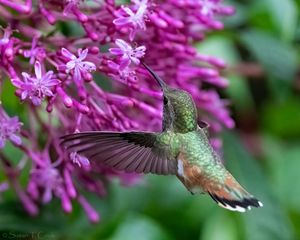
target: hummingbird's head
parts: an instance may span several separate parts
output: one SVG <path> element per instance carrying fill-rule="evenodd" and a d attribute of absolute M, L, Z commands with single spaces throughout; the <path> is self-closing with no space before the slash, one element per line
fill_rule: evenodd
<path fill-rule="evenodd" d="M 163 116 L 164 120 L 163 125 L 163 129 L 169 128 L 173 128 L 174 131 L 182 133 L 192 131 L 197 129 L 197 110 L 194 102 L 191 95 L 187 92 L 183 90 L 170 87 L 149 67 L 145 63 L 141 62 L 144 66 L 150 73 L 154 78 L 160 86 L 163 92 L 163 101 L 164 105 Z"/>

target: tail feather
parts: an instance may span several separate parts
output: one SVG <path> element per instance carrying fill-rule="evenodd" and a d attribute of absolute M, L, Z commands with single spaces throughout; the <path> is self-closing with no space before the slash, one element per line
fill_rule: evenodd
<path fill-rule="evenodd" d="M 209 169 L 201 168 L 201 166 L 197 164 L 192 164 L 188 162 L 185 158 L 183 154 L 179 154 L 178 159 L 178 172 L 177 176 L 180 180 L 191 193 L 200 193 L 204 192 L 209 194 L 211 197 L 219 206 L 229 210 L 234 211 L 244 212 L 251 209 L 251 207 L 261 207 L 264 205 L 244 189 L 234 178 L 222 165 L 217 163 L 213 172 Z"/>
<path fill-rule="evenodd" d="M 251 210 L 251 207 L 262 207 L 263 205 L 260 201 L 247 192 L 231 175 L 229 175 L 226 180 L 222 188 L 212 189 L 208 189 L 208 192 L 211 197 L 219 206 L 229 210 L 234 211 L 244 212 L 247 210 Z"/>
<path fill-rule="evenodd" d="M 211 197 L 219 206 L 232 211 L 244 212 L 247 210 L 251 210 L 251 207 L 262 207 L 263 205 L 260 201 L 253 197 L 243 198 L 239 200 L 222 198 L 215 194 L 211 193 L 208 194 L 211 196 Z"/>

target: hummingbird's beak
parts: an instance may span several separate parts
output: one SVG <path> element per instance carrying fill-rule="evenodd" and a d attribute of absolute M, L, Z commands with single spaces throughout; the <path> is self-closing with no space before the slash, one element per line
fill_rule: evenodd
<path fill-rule="evenodd" d="M 165 89 L 167 86 L 165 82 L 155 73 L 152 69 L 143 62 L 141 60 L 142 65 L 146 68 L 155 79 L 158 83 L 162 89 Z"/>

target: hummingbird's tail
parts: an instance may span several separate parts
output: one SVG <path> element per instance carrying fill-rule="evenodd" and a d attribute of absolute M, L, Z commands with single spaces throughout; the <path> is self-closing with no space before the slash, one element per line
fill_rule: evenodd
<path fill-rule="evenodd" d="M 222 188 L 210 188 L 208 192 L 211 197 L 219 206 L 229 210 L 234 211 L 244 212 L 251 209 L 251 207 L 262 207 L 263 205 L 261 202 L 249 193 L 229 174 L 226 179 L 225 183 L 223 184 Z"/>

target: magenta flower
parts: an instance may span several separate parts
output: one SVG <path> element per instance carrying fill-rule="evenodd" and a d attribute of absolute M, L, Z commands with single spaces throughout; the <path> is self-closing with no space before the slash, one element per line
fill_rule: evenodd
<path fill-rule="evenodd" d="M 18 117 L 14 117 L 10 118 L 6 116 L 3 115 L 3 113 L 1 113 L 2 110 L 0 109 L 0 149 L 4 148 L 6 141 L 9 140 L 13 142 L 13 143 L 17 145 L 21 145 L 22 141 L 20 137 L 16 133 L 20 132 L 21 124 L 19 121 Z"/>
<path fill-rule="evenodd" d="M 53 193 L 57 196 L 60 197 L 62 194 L 64 190 L 63 189 L 63 180 L 58 171 L 56 168 L 49 164 L 47 166 L 35 169 L 32 170 L 31 175 L 31 181 L 35 183 L 40 187 L 44 189 L 43 195 L 42 198 L 43 203 L 47 203 L 51 201 Z"/>
<path fill-rule="evenodd" d="M 25 50 L 24 53 L 24 57 L 29 58 L 30 58 L 29 64 L 30 62 L 31 66 L 36 60 L 41 61 L 46 57 L 46 53 L 44 48 L 40 47 L 37 46 L 38 39 L 35 36 L 32 41 L 31 49 L 29 50 Z"/>
<path fill-rule="evenodd" d="M 63 13 L 64 15 L 68 15 L 73 9 L 74 7 L 76 8 L 80 5 L 80 1 L 83 1 L 81 0 L 64 0 L 65 4 L 64 10 Z"/>
<path fill-rule="evenodd" d="M 214 2 L 210 0 L 204 0 L 200 2 L 201 6 L 201 14 L 203 14 L 205 16 L 212 16 L 217 7 L 216 2 Z"/>
<path fill-rule="evenodd" d="M 72 152 L 71 154 L 70 152 L 70 158 L 73 163 L 79 165 L 77 166 L 82 167 L 88 169 L 90 167 L 90 163 L 88 159 L 85 157 L 80 155 L 76 152 Z"/>
<path fill-rule="evenodd" d="M 0 193 L 6 191 L 8 188 L 9 190 L 9 184 L 7 182 L 4 182 L 0 183 Z"/>
<path fill-rule="evenodd" d="M 85 50 L 79 49 L 78 52 L 78 57 L 77 57 L 66 49 L 64 48 L 63 47 L 61 51 L 63 56 L 67 58 L 69 60 L 66 64 L 66 73 L 70 73 L 71 71 L 73 72 L 74 80 L 78 82 L 84 77 L 84 74 L 91 72 L 96 70 L 96 67 L 94 63 L 88 61 L 84 61 L 82 60 L 86 59 L 88 53 L 88 49 L 83 49 Z"/>
<path fill-rule="evenodd" d="M 76 16 L 79 21 L 83 23 L 87 21 L 88 21 L 88 17 L 79 10 L 80 4 L 80 2 L 82 2 L 85 0 L 65 0 L 64 7 L 63 15 L 66 16 L 67 16 L 71 13 L 72 13 Z"/>
<path fill-rule="evenodd" d="M 137 7 L 137 11 L 135 13 L 128 7 L 126 7 L 122 6 L 123 13 L 127 15 L 128 16 L 123 16 L 122 14 L 118 13 L 118 18 L 113 21 L 114 25 L 122 27 L 123 26 L 130 26 L 130 34 L 129 39 L 132 41 L 134 38 L 137 30 L 139 29 L 144 30 L 146 29 L 145 20 L 145 15 L 147 11 L 147 4 L 148 0 L 135 0 L 133 1 Z"/>
<path fill-rule="evenodd" d="M 141 62 L 140 61 L 139 59 L 145 55 L 146 46 L 140 46 L 136 48 L 132 48 L 128 43 L 121 39 L 118 39 L 115 41 L 116 45 L 120 48 L 110 48 L 109 51 L 114 55 L 119 56 L 121 57 L 120 68 L 122 70 L 129 66 L 131 62 L 132 62 L 137 65 Z"/>
<path fill-rule="evenodd" d="M 7 182 L 4 182 L 0 183 L 0 192 L 2 192 L 6 191 L 9 187 L 8 183 Z"/>
<path fill-rule="evenodd" d="M 145 56 L 145 62 L 170 85 L 189 91 L 201 113 L 201 117 L 210 124 L 215 148 L 223 146 L 217 134 L 224 128 L 233 128 L 234 124 L 227 106 L 229 102 L 221 98 L 216 88 L 225 88 L 229 83 L 219 74 L 226 65 L 223 61 L 212 56 L 202 54 L 194 46 L 204 41 L 207 32 L 224 28 L 220 17 L 233 14 L 233 8 L 224 6 L 221 0 L 176 0 L 154 1 L 140 0 L 122 1 L 123 7 L 113 0 L 98 1 L 70 0 L 40 0 L 14 1 L 2 0 L 0 14 L 5 21 L 16 29 L 16 34 L 8 27 L 0 34 L 0 72 L 4 75 L 0 79 L 0 92 L 5 92 L 7 84 L 3 84 L 8 78 L 17 89 L 16 94 L 22 102 L 27 121 L 22 130 L 22 144 L 19 134 L 21 126 L 17 116 L 10 118 L 4 109 L 8 108 L 18 116 L 18 108 L 11 107 L 22 103 L 13 97 L 9 101 L 17 101 L 12 104 L 3 98 L 0 109 L 0 149 L 6 147 L 6 141 L 12 141 L 22 154 L 21 159 L 7 159 L 15 164 L 1 168 L 1 174 L 7 176 L 10 188 L 14 188 L 16 194 L 29 214 L 36 215 L 39 210 L 38 202 L 49 203 L 54 197 L 61 201 L 62 209 L 66 212 L 72 211 L 72 201 L 76 201 L 82 206 L 91 222 L 99 222 L 100 216 L 84 196 L 88 191 L 103 198 L 107 193 L 106 188 L 112 178 L 119 178 L 121 185 L 130 185 L 140 180 L 140 175 L 121 172 L 94 163 L 77 153 L 68 154 L 61 148 L 60 139 L 62 135 L 79 131 L 101 130 L 114 131 L 156 131 L 161 128 L 162 106 L 161 93 L 151 77 L 140 64 L 141 58 Z M 57 23 L 71 22 L 83 30 L 85 34 L 66 36 Z M 23 168 L 32 172 L 26 187 L 19 183 L 19 174 L 23 174 Z M 112 87 L 108 90 L 100 82 L 106 78 L 111 79 Z M 39 140 L 42 134 L 47 135 L 46 142 Z M 30 74 L 33 63 L 35 74 Z M 8 186 L 0 184 L 0 190 Z M 44 102 L 45 110 L 39 107 Z M 45 69 L 56 69 L 53 73 Z M 24 57 L 30 60 L 24 62 Z M 95 71 L 95 75 L 90 74 Z"/>
<path fill-rule="evenodd" d="M 53 71 L 49 71 L 45 74 L 43 75 L 42 73 L 41 64 L 37 61 L 34 66 L 35 72 L 36 77 L 32 77 L 27 73 L 22 71 L 23 81 L 21 81 L 17 79 L 13 79 L 12 81 L 13 85 L 20 89 L 20 96 L 22 101 L 26 99 L 27 98 L 29 98 L 35 106 L 39 106 L 43 100 L 46 96 L 51 97 L 54 95 L 51 89 L 55 86 L 59 84 L 60 82 L 59 80 L 54 78 L 54 76 Z"/>
<path fill-rule="evenodd" d="M 2 46 L 8 44 L 10 36 L 11 36 L 12 32 L 12 31 L 9 27 L 5 29 L 4 30 L 3 36 L 0 40 L 0 46 Z"/>

